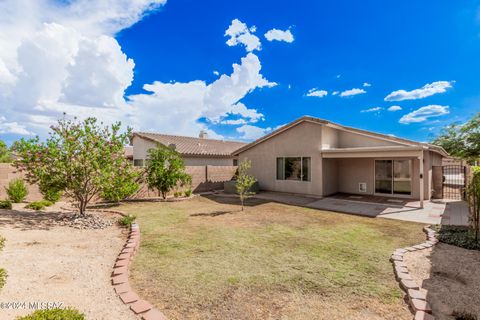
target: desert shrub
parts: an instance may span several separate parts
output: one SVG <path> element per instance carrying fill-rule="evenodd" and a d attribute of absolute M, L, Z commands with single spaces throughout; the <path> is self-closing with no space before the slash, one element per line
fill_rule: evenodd
<path fill-rule="evenodd" d="M 40 201 L 35 201 L 30 203 L 25 207 L 27 208 L 35 210 L 41 210 L 48 206 L 52 205 L 54 203 L 48 200 L 42 200 Z"/>
<path fill-rule="evenodd" d="M 7 277 L 7 273 L 5 269 L 1 268 L 0 269 L 0 289 L 5 285 Z"/>
<path fill-rule="evenodd" d="M 19 203 L 23 201 L 26 197 L 28 195 L 28 191 L 27 187 L 25 183 L 22 179 L 18 178 L 13 180 L 9 183 L 8 187 L 5 188 L 9 199 L 10 200 L 15 203 Z"/>
<path fill-rule="evenodd" d="M 9 200 L 8 199 L 1 201 L 0 199 L 0 209 L 10 209 L 11 211 L 12 207 L 12 202 Z"/>
<path fill-rule="evenodd" d="M 66 309 L 54 308 L 55 309 L 38 310 L 29 315 L 15 318 L 18 320 L 86 320 L 85 315 L 76 310 L 70 308 Z"/>
<path fill-rule="evenodd" d="M 177 198 L 182 196 L 182 192 L 181 191 L 177 191 L 175 192 L 174 193 L 174 197 Z"/>
<path fill-rule="evenodd" d="M 436 226 L 435 228 L 438 232 L 438 238 L 441 242 L 472 250 L 480 250 L 480 241 L 476 239 L 474 233 L 471 232 L 468 227 L 458 226 L 451 226 L 445 225 L 443 226 Z"/>
<path fill-rule="evenodd" d="M 44 199 L 53 203 L 58 202 L 60 198 L 62 194 L 62 193 L 60 190 L 52 188 L 46 188 L 43 190 L 41 189 L 44 189 L 40 187 L 40 191 L 42 194 Z"/>
<path fill-rule="evenodd" d="M 184 191 L 184 195 L 187 197 L 190 197 L 192 194 L 192 190 L 190 189 L 188 189 Z"/>
<path fill-rule="evenodd" d="M 5 243 L 5 239 L 1 237 L 0 238 L 0 250 L 3 249 Z"/>
<path fill-rule="evenodd" d="M 136 216 L 134 215 L 129 214 L 129 215 L 124 216 L 119 219 L 118 222 L 120 225 L 129 227 L 129 225 L 130 227 L 135 220 L 136 218 Z"/>

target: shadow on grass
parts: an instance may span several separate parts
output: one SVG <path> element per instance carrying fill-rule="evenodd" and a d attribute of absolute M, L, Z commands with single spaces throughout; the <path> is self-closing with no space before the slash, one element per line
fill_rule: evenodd
<path fill-rule="evenodd" d="M 239 197 L 234 195 L 223 195 L 207 194 L 201 196 L 205 198 L 211 200 L 220 204 L 235 205 L 239 205 L 240 207 L 241 203 Z M 244 205 L 246 207 L 253 207 L 264 204 L 277 202 L 275 201 L 274 201 L 252 197 L 245 200 Z"/>
<path fill-rule="evenodd" d="M 214 217 L 223 215 L 228 214 L 240 213 L 242 211 L 238 210 L 233 210 L 231 211 L 217 211 L 206 213 L 197 213 L 191 214 L 189 215 L 193 217 L 200 216 L 207 216 Z"/>

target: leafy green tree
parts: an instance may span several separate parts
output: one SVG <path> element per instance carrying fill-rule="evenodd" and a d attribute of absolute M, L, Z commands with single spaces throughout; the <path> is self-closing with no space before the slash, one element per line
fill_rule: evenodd
<path fill-rule="evenodd" d="M 432 143 L 443 147 L 447 152 L 453 156 L 464 159 L 471 163 L 480 160 L 480 113 L 477 113 L 474 117 L 464 124 L 455 123 L 448 126 L 443 129 L 440 135 L 433 140 Z"/>
<path fill-rule="evenodd" d="M 137 192 L 140 186 L 139 184 L 140 176 L 139 172 L 135 170 L 130 170 L 122 175 L 116 175 L 111 182 L 111 183 L 105 186 L 102 191 L 101 197 L 105 200 L 114 202 L 118 202 L 127 198 Z"/>
<path fill-rule="evenodd" d="M 255 193 L 251 191 L 251 190 L 256 181 L 254 177 L 248 174 L 248 171 L 251 167 L 251 160 L 245 159 L 238 165 L 238 172 L 236 176 L 236 190 L 240 197 L 241 204 L 242 208 L 242 211 L 244 211 L 244 201 Z"/>
<path fill-rule="evenodd" d="M 0 140 L 0 163 L 8 163 L 12 162 L 12 157 L 11 153 L 9 149 L 4 141 Z"/>
<path fill-rule="evenodd" d="M 161 145 L 156 148 L 148 149 L 148 157 L 146 169 L 146 178 L 147 184 L 150 189 L 156 189 L 161 196 L 165 199 L 167 195 L 172 189 L 178 185 L 184 185 L 191 182 L 191 176 L 185 173 L 185 166 L 180 154 L 171 148 Z"/>
<path fill-rule="evenodd" d="M 25 173 L 26 180 L 32 183 L 37 183 L 42 187 L 62 191 L 67 198 L 72 199 L 79 209 L 81 215 L 85 215 L 86 208 L 88 203 L 113 187 L 116 181 L 121 181 L 131 183 L 134 176 L 134 168 L 124 156 L 124 146 L 128 141 L 131 130 L 129 129 L 124 133 L 120 133 L 121 123 L 116 123 L 110 126 L 104 126 L 94 118 L 88 118 L 83 121 L 64 119 L 58 121 L 57 125 L 53 126 L 49 137 L 45 142 L 41 142 L 38 137 L 27 140 L 23 139 L 14 144 L 14 149 L 18 155 L 18 159 L 13 163 L 17 168 Z"/>

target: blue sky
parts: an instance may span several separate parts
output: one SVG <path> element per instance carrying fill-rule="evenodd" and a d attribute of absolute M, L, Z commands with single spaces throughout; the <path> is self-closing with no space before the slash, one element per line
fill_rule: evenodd
<path fill-rule="evenodd" d="M 5 112 L 0 121 L 0 138 L 8 141 L 35 134 L 45 135 L 49 124 L 65 112 L 70 116 L 96 116 L 107 122 L 119 120 L 137 130 L 164 132 L 174 134 L 196 135 L 200 129 L 207 130 L 212 137 L 250 140 L 304 115 L 315 116 L 350 126 L 427 142 L 447 123 L 464 121 L 480 110 L 480 63 L 480 22 L 478 1 L 302 1 L 294 5 L 289 1 L 198 1 L 176 0 L 162 1 L 134 0 L 129 4 L 108 0 L 98 3 L 86 0 L 59 2 L 45 0 L 33 5 L 27 1 L 7 1 L 0 6 L 8 6 L 10 18 L 0 23 L 0 43 L 8 41 L 11 48 L 0 46 L 0 71 L 7 70 L 0 78 L 0 101 Z M 278 40 L 269 41 L 264 34 L 276 28 Z M 233 38 L 225 33 L 230 26 Z"/>

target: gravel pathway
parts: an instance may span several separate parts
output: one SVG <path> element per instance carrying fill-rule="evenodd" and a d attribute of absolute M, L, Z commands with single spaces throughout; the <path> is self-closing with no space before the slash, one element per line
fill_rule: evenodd
<path fill-rule="evenodd" d="M 120 228 L 112 226 L 102 230 L 80 230 L 69 227 L 49 226 L 44 223 L 48 219 L 42 219 L 42 214 L 38 213 L 38 224 L 33 223 L 36 219 L 29 214 L 27 224 L 22 217 L 23 213 L 19 211 L 13 211 L 0 210 L 0 235 L 6 238 L 5 248 L 0 252 L 0 266 L 7 270 L 8 276 L 5 287 L 0 290 L 0 319 L 11 320 L 17 316 L 31 313 L 33 310 L 29 308 L 31 303 L 62 303 L 62 306 L 71 306 L 86 314 L 87 319 L 91 320 L 116 319 L 122 320 L 137 319 L 119 299 L 116 295 L 110 283 L 110 276 L 113 264 L 125 240 L 125 236 Z M 16 309 L 4 304 L 9 302 L 20 303 L 20 307 Z"/>

